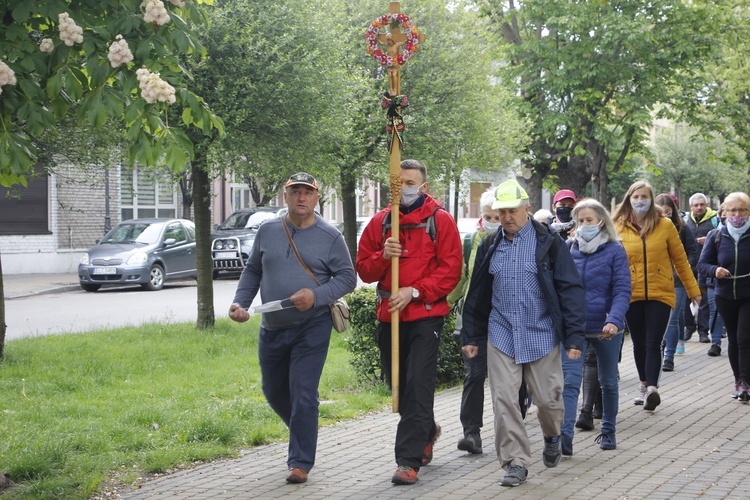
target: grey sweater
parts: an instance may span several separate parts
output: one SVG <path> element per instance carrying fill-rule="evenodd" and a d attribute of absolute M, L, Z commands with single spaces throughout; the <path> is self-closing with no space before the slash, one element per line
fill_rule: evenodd
<path fill-rule="evenodd" d="M 302 229 L 286 224 L 302 259 L 318 280 L 321 286 L 316 284 L 298 261 L 285 234 L 282 224 L 286 219 L 278 218 L 266 221 L 258 229 L 251 253 L 239 281 L 234 302 L 248 308 L 260 289 L 262 303 L 288 298 L 302 288 L 312 289 L 315 297 L 314 307 L 304 312 L 291 308 L 262 314 L 262 327 L 270 329 L 285 329 L 307 322 L 312 318 L 329 313 L 329 304 L 354 290 L 356 283 L 356 274 L 342 234 L 335 228 L 317 215 L 315 224 Z"/>

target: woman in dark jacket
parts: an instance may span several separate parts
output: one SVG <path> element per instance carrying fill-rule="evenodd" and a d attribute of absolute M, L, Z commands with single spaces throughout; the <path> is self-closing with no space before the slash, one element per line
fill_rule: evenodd
<path fill-rule="evenodd" d="M 622 345 L 625 320 L 631 297 L 631 282 L 628 259 L 612 220 L 603 205 L 591 198 L 579 202 L 572 211 L 576 227 L 571 252 L 585 289 L 586 321 L 585 337 L 589 348 L 595 349 L 598 363 L 598 377 L 602 392 L 602 418 L 601 433 L 597 438 L 601 448 L 607 450 L 616 448 L 615 436 L 619 397 L 618 374 L 618 362 Z M 572 441 L 577 402 L 581 384 L 583 357 L 571 361 L 563 352 L 563 369 L 565 380 L 563 395 L 565 406 L 565 417 L 562 429 L 563 454 L 572 456 Z"/>
<path fill-rule="evenodd" d="M 746 193 L 736 192 L 728 195 L 723 202 L 724 212 L 727 216 L 727 224 L 719 230 L 708 234 L 698 264 L 698 270 L 707 275 L 716 277 L 715 299 L 719 313 L 722 317 L 727 333 L 728 346 L 727 353 L 735 380 L 735 390 L 731 395 L 744 402 L 750 401 L 750 218 L 750 198 Z"/>
<path fill-rule="evenodd" d="M 665 347 L 662 368 L 666 373 L 674 370 L 674 357 L 676 353 L 684 354 L 684 348 L 683 333 L 685 325 L 685 319 L 684 315 L 687 292 L 682 282 L 675 271 L 674 276 L 676 305 L 671 312 L 664 340 Z M 655 204 L 661 207 L 663 216 L 673 222 L 678 232 L 691 267 L 695 272 L 699 254 L 696 240 L 693 231 L 684 222 L 673 200 L 669 194 L 662 193 L 655 197 Z"/>

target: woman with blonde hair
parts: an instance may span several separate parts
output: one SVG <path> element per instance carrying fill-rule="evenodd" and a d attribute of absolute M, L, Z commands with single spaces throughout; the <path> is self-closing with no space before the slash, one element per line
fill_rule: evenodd
<path fill-rule="evenodd" d="M 715 294 L 716 305 L 726 327 L 728 344 L 727 354 L 735 380 L 735 390 L 732 397 L 744 402 L 750 401 L 750 220 L 750 198 L 746 193 L 734 192 L 726 197 L 722 206 L 727 217 L 726 224 L 717 231 L 710 232 L 706 240 L 698 264 L 699 271 L 709 276 L 716 277 Z"/>
<path fill-rule="evenodd" d="M 639 394 L 633 402 L 637 405 L 644 405 L 644 410 L 653 411 L 661 402 L 658 387 L 662 364 L 661 345 L 671 312 L 676 303 L 673 272 L 673 266 L 693 303 L 697 306 L 701 299 L 701 294 L 687 258 L 685 250 L 673 222 L 661 216 L 654 202 L 653 186 L 644 181 L 638 181 L 630 186 L 623 201 L 614 212 L 613 219 L 628 256 L 631 278 L 632 294 L 630 306 L 626 316 L 627 325 L 630 332 L 635 362 L 640 380 Z"/>

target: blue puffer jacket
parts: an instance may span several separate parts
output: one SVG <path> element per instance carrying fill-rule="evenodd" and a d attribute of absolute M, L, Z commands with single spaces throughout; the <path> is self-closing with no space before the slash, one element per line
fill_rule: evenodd
<path fill-rule="evenodd" d="M 730 271 L 732 276 L 740 276 L 750 273 L 750 230 L 746 231 L 737 242 L 729 235 L 726 227 L 722 227 L 720 230 L 709 233 L 703 247 L 698 264 L 699 273 L 704 273 L 709 276 L 715 276 L 716 268 L 722 267 Z M 717 279 L 715 291 L 717 295 L 725 299 L 742 300 L 750 298 L 750 277 L 736 279 Z M 716 243 L 715 238 L 721 238 L 720 242 Z"/>
<path fill-rule="evenodd" d="M 583 350 L 585 344 L 584 292 L 577 270 L 566 244 L 556 232 L 552 232 L 547 226 L 530 219 L 528 223 L 533 225 L 537 239 L 535 259 L 537 263 L 537 276 L 555 327 L 555 333 L 565 349 Z M 503 230 L 497 230 L 484 239 L 478 248 L 474 267 L 464 305 L 462 336 L 463 345 L 478 345 L 487 342 L 489 317 L 492 306 L 492 277 L 489 272 L 490 261 L 503 234 Z"/>
<path fill-rule="evenodd" d="M 601 334 L 603 326 L 607 323 L 612 323 L 622 330 L 625 323 L 625 315 L 629 307 L 631 296 L 631 281 L 628 258 L 624 248 L 619 242 L 607 242 L 600 246 L 595 252 L 586 254 L 579 250 L 578 243 L 574 242 L 571 248 L 571 252 L 583 284 L 585 292 L 586 316 L 586 334 Z"/>

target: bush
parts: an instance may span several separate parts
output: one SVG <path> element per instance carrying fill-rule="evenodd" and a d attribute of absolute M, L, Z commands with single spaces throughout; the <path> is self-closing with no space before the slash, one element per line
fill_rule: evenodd
<path fill-rule="evenodd" d="M 347 341 L 348 350 L 351 354 L 351 364 L 360 378 L 371 383 L 382 383 L 385 379 L 380 363 L 380 354 L 377 338 L 377 327 L 378 323 L 376 314 L 377 296 L 374 287 L 360 287 L 346 297 L 350 307 L 351 317 Z M 455 317 L 453 313 L 446 319 L 441 335 L 437 366 L 437 385 L 454 385 L 463 379 L 464 372 L 460 339 L 453 335 Z"/>

